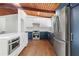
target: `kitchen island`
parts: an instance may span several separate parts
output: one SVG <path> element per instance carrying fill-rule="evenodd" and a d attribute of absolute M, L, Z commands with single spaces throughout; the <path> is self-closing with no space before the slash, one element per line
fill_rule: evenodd
<path fill-rule="evenodd" d="M 0 34 L 0 56 L 15 56 L 19 55 L 19 54 L 24 48 L 25 47 L 27 46 L 28 40 L 28 34 L 26 33 L 7 33 L 3 34 Z"/>

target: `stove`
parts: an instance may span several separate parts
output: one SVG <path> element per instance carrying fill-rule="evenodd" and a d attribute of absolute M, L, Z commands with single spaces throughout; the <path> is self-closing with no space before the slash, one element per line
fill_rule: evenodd
<path fill-rule="evenodd" d="M 36 40 L 40 39 L 40 32 L 38 31 L 33 31 L 32 36 L 32 38 Z"/>

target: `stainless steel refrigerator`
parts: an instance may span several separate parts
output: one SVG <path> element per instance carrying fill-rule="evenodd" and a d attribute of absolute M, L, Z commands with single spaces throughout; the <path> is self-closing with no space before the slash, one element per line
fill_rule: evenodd
<path fill-rule="evenodd" d="M 63 56 L 70 55 L 70 8 L 65 6 L 66 7 L 63 7 L 60 11 L 59 19 L 58 17 L 54 19 L 56 20 L 53 22 L 54 32 L 54 41 L 53 42 L 55 51 L 57 56 Z"/>

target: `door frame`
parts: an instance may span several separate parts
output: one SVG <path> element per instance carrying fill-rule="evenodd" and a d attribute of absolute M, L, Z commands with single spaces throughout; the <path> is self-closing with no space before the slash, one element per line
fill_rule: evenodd
<path fill-rule="evenodd" d="M 67 31 L 66 35 L 67 33 L 66 38 L 67 36 L 66 41 L 67 41 L 66 44 L 66 56 L 70 56 L 71 52 L 71 46 L 70 48 L 71 42 L 70 44 L 71 40 L 71 16 L 70 18 L 71 11 L 70 2 L 67 6 L 67 11 L 66 9 L 67 13 L 67 16 L 66 14 L 67 18 L 67 22 L 66 33 Z"/>

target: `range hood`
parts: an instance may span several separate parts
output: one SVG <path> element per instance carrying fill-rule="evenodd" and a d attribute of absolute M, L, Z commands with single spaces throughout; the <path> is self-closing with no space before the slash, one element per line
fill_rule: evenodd
<path fill-rule="evenodd" d="M 39 31 L 40 25 L 39 23 L 32 23 L 33 25 L 33 31 Z"/>

